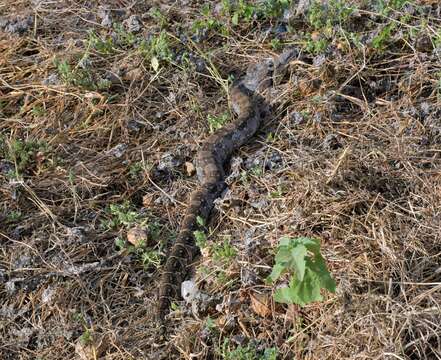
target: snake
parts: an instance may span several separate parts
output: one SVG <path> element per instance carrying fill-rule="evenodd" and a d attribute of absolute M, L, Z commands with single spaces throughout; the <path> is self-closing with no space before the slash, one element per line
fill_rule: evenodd
<path fill-rule="evenodd" d="M 249 66 L 244 77 L 235 83 L 230 90 L 230 101 L 231 107 L 236 116 L 234 120 L 228 123 L 212 134 L 205 140 L 197 153 L 195 164 L 199 185 L 192 193 L 175 241 L 170 250 L 159 281 L 159 291 L 156 315 L 158 320 L 163 322 L 169 310 L 172 301 L 180 296 L 181 283 L 186 279 L 194 261 L 200 252 L 195 240 L 194 232 L 200 227 L 201 220 L 206 223 L 214 206 L 214 201 L 221 196 L 227 186 L 225 180 L 226 168 L 233 153 L 250 140 L 256 133 L 266 115 L 268 106 L 262 93 L 272 85 L 274 78 L 298 53 L 295 49 L 289 48 L 280 55 Z"/>

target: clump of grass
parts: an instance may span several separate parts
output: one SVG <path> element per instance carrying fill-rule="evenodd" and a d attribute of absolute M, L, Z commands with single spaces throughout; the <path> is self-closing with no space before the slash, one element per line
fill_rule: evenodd
<path fill-rule="evenodd" d="M 225 338 L 222 344 L 217 347 L 216 351 L 222 359 L 227 360 L 277 360 L 278 351 L 276 347 L 267 348 L 262 351 L 257 351 L 256 347 L 250 344 L 245 346 L 241 345 L 233 346 L 229 338 Z"/>
<path fill-rule="evenodd" d="M 27 140 L 13 139 L 8 142 L 5 136 L 0 136 L 0 157 L 9 161 L 14 164 L 15 169 L 14 173 L 8 173 L 10 177 L 18 178 L 31 171 L 31 169 L 35 167 L 35 157 L 37 153 L 41 153 L 43 156 L 49 152 L 50 148 L 48 144 L 44 141 Z"/>
<path fill-rule="evenodd" d="M 129 201 L 125 201 L 120 204 L 110 204 L 106 211 L 109 218 L 102 220 L 101 224 L 102 228 L 107 229 L 115 229 L 121 227 L 129 227 L 139 223 L 141 219 L 140 213 L 136 211 L 133 206 Z"/>
<path fill-rule="evenodd" d="M 229 117 L 228 113 L 224 113 L 216 116 L 209 114 L 207 117 L 210 133 L 212 133 L 221 128 L 229 121 Z"/>

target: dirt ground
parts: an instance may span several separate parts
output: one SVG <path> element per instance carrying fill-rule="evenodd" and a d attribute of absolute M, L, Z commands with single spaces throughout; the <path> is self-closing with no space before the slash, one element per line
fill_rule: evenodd
<path fill-rule="evenodd" d="M 437 1 L 317 1 L 261 0 L 89 1 L 1 0 L 0 9 L 0 359 L 441 359 L 441 7 Z M 202 249 L 193 276 L 203 300 L 189 304 L 179 298 L 172 304 L 166 333 L 162 333 L 154 319 L 159 274 L 178 230 L 191 191 L 197 186 L 193 158 L 204 139 L 232 117 L 229 105 L 229 86 L 253 64 L 281 53 L 287 46 L 297 48 L 300 55 L 267 94 L 271 107 L 268 118 L 252 141 L 234 154 L 229 171 L 228 190 L 219 201 L 199 240 Z M 272 268 L 279 239 L 284 236 L 320 238 L 322 254 L 337 285 L 335 294 L 323 290 L 323 300 L 303 306 L 276 303 L 272 296 L 284 279 L 272 285 L 265 281 Z"/>

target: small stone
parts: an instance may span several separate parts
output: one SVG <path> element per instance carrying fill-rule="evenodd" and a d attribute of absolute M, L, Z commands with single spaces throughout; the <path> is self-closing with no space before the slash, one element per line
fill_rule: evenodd
<path fill-rule="evenodd" d="M 161 158 L 158 165 L 157 164 L 157 169 L 160 171 L 171 170 L 178 167 L 182 165 L 182 160 L 177 157 L 173 154 L 169 153 L 165 153 Z"/>
<path fill-rule="evenodd" d="M 133 15 L 131 16 L 123 22 L 123 24 L 128 31 L 132 33 L 136 33 L 140 31 L 142 27 L 142 24 L 140 19 L 139 16 L 135 15 Z"/>
<path fill-rule="evenodd" d="M 139 227 L 135 227 L 130 229 L 127 233 L 127 238 L 128 242 L 129 242 L 136 247 L 142 244 L 146 244 L 148 240 L 148 232 L 143 228 Z"/>
<path fill-rule="evenodd" d="M 47 78 L 42 81 L 43 85 L 56 85 L 60 83 L 59 79 L 57 74 L 52 74 L 47 77 Z"/>
<path fill-rule="evenodd" d="M 191 304 L 194 300 L 198 298 L 200 294 L 198 288 L 196 284 L 193 280 L 187 280 L 181 283 L 181 293 L 183 298 L 186 302 L 187 304 Z"/>
<path fill-rule="evenodd" d="M 194 167 L 193 163 L 189 162 L 185 162 L 186 172 L 188 176 L 193 176 L 195 174 L 196 170 L 195 165 Z"/>
<path fill-rule="evenodd" d="M 115 147 L 109 150 L 109 153 L 117 158 L 121 158 L 127 150 L 128 146 L 127 144 L 122 143 L 115 146 Z"/>
<path fill-rule="evenodd" d="M 55 293 L 55 289 L 50 286 L 44 290 L 42 294 L 42 303 L 45 304 L 51 303 L 53 299 L 53 297 Z"/>

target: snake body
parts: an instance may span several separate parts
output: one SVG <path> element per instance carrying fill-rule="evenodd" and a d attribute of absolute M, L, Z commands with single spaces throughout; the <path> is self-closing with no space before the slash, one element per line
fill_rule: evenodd
<path fill-rule="evenodd" d="M 230 95 L 232 108 L 237 115 L 236 119 L 217 131 L 206 139 L 197 155 L 196 162 L 196 169 L 200 186 L 190 194 L 189 206 L 186 210 L 177 238 L 169 253 L 159 284 L 159 294 L 157 315 L 160 320 L 164 320 L 169 308 L 171 300 L 177 297 L 180 293 L 181 284 L 185 279 L 194 259 L 198 255 L 199 250 L 195 243 L 194 232 L 198 227 L 197 221 L 198 217 L 207 220 L 213 207 L 215 199 L 219 197 L 226 188 L 225 177 L 225 167 L 233 152 L 235 151 L 252 138 L 260 126 L 265 112 L 265 102 L 260 93 L 271 85 L 273 70 L 286 65 L 296 52 L 292 51 L 281 54 L 280 58 L 259 63 L 249 68 L 244 78 L 231 88 Z"/>

